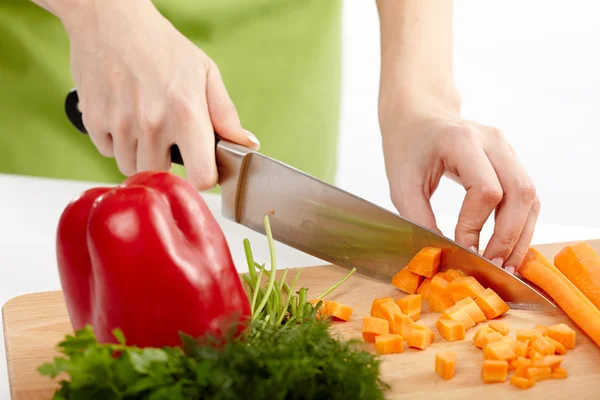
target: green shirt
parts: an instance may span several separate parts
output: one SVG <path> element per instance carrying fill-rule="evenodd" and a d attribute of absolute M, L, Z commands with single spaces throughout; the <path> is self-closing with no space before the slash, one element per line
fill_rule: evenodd
<path fill-rule="evenodd" d="M 154 4 L 175 27 L 207 53 L 217 64 L 245 128 L 253 132 L 261 142 L 261 152 L 332 183 L 335 175 L 339 107 L 341 48 L 341 0 L 155 0 Z M 68 38 L 59 19 L 27 0 L 1 0 L 0 9 L 0 173 L 6 173 L 91 181 L 120 182 L 125 178 L 119 171 L 114 159 L 102 157 L 88 138 L 71 126 L 64 112 L 64 97 L 74 85 L 70 70 Z M 183 174 L 183 168 L 174 165 L 173 171 Z"/>

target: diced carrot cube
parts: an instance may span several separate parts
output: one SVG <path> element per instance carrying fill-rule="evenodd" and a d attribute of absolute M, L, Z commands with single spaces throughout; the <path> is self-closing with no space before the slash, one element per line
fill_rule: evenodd
<path fill-rule="evenodd" d="M 528 344 L 525 342 L 517 342 L 516 341 L 514 350 L 516 355 L 519 357 L 525 357 L 527 354 L 528 348 Z"/>
<path fill-rule="evenodd" d="M 440 264 L 442 250 L 438 248 L 427 246 L 420 250 L 412 259 L 408 264 L 406 268 L 410 271 L 421 276 L 430 278 L 437 272 Z"/>
<path fill-rule="evenodd" d="M 378 318 L 384 318 L 383 313 L 381 309 L 381 304 L 390 301 L 394 302 L 392 301 L 394 300 L 390 297 L 385 297 L 381 298 L 376 298 L 373 302 L 370 311 L 370 316 L 372 316 Z"/>
<path fill-rule="evenodd" d="M 353 308 L 347 306 L 335 301 L 328 301 L 327 306 L 327 313 L 335 319 L 345 321 L 349 321 L 351 317 L 353 312 Z"/>
<path fill-rule="evenodd" d="M 517 367 L 513 376 L 523 377 L 524 378 L 529 379 L 529 376 L 527 371 L 529 367 Z"/>
<path fill-rule="evenodd" d="M 528 368 L 527 369 L 527 377 L 531 380 L 535 381 L 539 381 L 549 379 L 551 379 L 552 375 L 552 369 L 549 367 L 530 367 Z"/>
<path fill-rule="evenodd" d="M 532 361 L 532 366 L 535 367 L 549 367 L 554 370 L 556 368 L 560 367 L 561 365 L 562 360 L 562 356 L 554 355 L 547 355 L 541 359 L 537 359 Z"/>
<path fill-rule="evenodd" d="M 374 342 L 376 336 L 389 333 L 389 323 L 387 320 L 379 318 L 369 316 L 365 316 L 363 320 L 362 337 L 365 342 Z"/>
<path fill-rule="evenodd" d="M 505 323 L 498 321 L 490 321 L 488 325 L 494 330 L 500 333 L 504 336 L 507 336 L 510 330 L 509 326 Z"/>
<path fill-rule="evenodd" d="M 410 347 L 417 348 L 422 350 L 428 347 L 433 341 L 434 335 L 430 328 L 419 324 L 414 324 L 411 330 L 411 332 L 408 338 L 408 344 Z"/>
<path fill-rule="evenodd" d="M 567 370 L 562 367 L 558 367 L 552 371 L 552 376 L 551 374 L 552 379 L 562 379 L 568 377 L 568 375 Z"/>
<path fill-rule="evenodd" d="M 556 325 L 549 327 L 547 335 L 553 339 L 563 344 L 566 350 L 570 350 L 574 348 L 576 343 L 576 332 L 564 323 L 561 323 Z"/>
<path fill-rule="evenodd" d="M 465 331 L 475 326 L 475 323 L 471 317 L 466 312 L 463 308 L 457 307 L 456 305 L 447 309 L 440 317 L 440 319 L 448 319 L 460 322 L 465 325 Z"/>
<path fill-rule="evenodd" d="M 396 303 L 404 314 L 408 315 L 412 320 L 416 322 L 420 318 L 421 310 L 421 305 L 422 295 L 418 294 L 408 295 L 396 301 Z"/>
<path fill-rule="evenodd" d="M 561 355 L 563 355 L 567 353 L 567 351 L 562 343 L 559 342 L 549 336 L 546 336 L 545 339 L 551 343 L 555 348 L 555 353 Z"/>
<path fill-rule="evenodd" d="M 447 291 L 448 282 L 442 277 L 437 274 L 432 278 L 430 286 L 430 296 L 429 301 L 430 311 L 435 312 L 444 312 L 448 308 L 455 304 Z"/>
<path fill-rule="evenodd" d="M 485 333 L 483 335 L 483 349 L 490 344 L 501 341 L 505 338 L 501 334 L 495 331 L 491 332 Z"/>
<path fill-rule="evenodd" d="M 455 279 L 465 277 L 465 274 L 462 272 L 458 270 L 454 269 L 446 269 L 448 270 L 444 271 L 445 276 L 451 278 L 449 281 L 450 282 L 454 281 Z"/>
<path fill-rule="evenodd" d="M 513 375 L 510 380 L 510 384 L 520 389 L 528 389 L 534 386 L 535 382 L 532 380 L 515 375 Z"/>
<path fill-rule="evenodd" d="M 537 336 L 536 332 L 534 330 L 522 329 L 517 329 L 516 331 L 516 335 L 517 341 L 524 342 L 529 343 L 527 342 L 532 342 Z"/>
<path fill-rule="evenodd" d="M 465 326 L 462 322 L 446 319 L 441 319 L 441 318 L 436 321 L 436 327 L 441 336 L 447 341 L 450 342 L 460 340 L 464 340 L 465 336 Z"/>
<path fill-rule="evenodd" d="M 511 308 L 490 288 L 488 288 L 483 291 L 480 296 L 475 300 L 477 304 L 481 309 L 485 315 L 487 319 L 493 319 L 507 312 Z"/>
<path fill-rule="evenodd" d="M 554 355 L 555 353 L 555 349 L 551 342 L 550 342 L 543 336 L 539 336 L 532 342 L 531 347 L 531 349 L 536 352 L 538 352 L 543 355 Z"/>
<path fill-rule="evenodd" d="M 473 339 L 476 346 L 477 347 L 483 349 L 484 345 L 485 345 L 484 340 L 484 335 L 487 333 L 496 332 L 490 328 L 486 325 L 481 327 L 477 330 L 477 331 Z"/>
<path fill-rule="evenodd" d="M 402 335 L 398 334 L 389 333 L 376 336 L 375 339 L 376 351 L 380 354 L 390 354 L 401 353 L 403 352 L 404 342 Z"/>
<path fill-rule="evenodd" d="M 548 326 L 537 324 L 536 323 L 533 330 L 539 334 L 543 336 L 546 336 L 548 333 Z"/>
<path fill-rule="evenodd" d="M 435 366 L 435 373 L 445 380 L 449 380 L 455 375 L 458 353 L 454 351 L 445 351 L 436 353 Z"/>
<path fill-rule="evenodd" d="M 421 294 L 423 300 L 429 300 L 430 296 L 430 290 L 431 278 L 425 278 L 417 290 L 417 294 Z"/>
<path fill-rule="evenodd" d="M 412 329 L 414 322 L 410 317 L 401 312 L 394 315 L 394 320 L 391 326 L 391 333 L 401 334 L 404 338 L 408 338 Z"/>
<path fill-rule="evenodd" d="M 517 358 L 511 361 L 511 363 L 515 369 L 523 368 L 527 368 L 533 365 L 531 360 L 521 356 L 518 356 Z"/>
<path fill-rule="evenodd" d="M 503 360 L 484 360 L 484 362 L 481 371 L 481 375 L 484 383 L 492 383 L 505 382 L 507 378 L 508 372 L 508 362 Z"/>
<path fill-rule="evenodd" d="M 476 324 L 482 322 L 486 320 L 486 318 L 484 314 L 475 301 L 472 298 L 468 297 L 458 301 L 455 305 L 463 309 L 471 318 Z"/>
<path fill-rule="evenodd" d="M 434 275 L 434 277 L 437 276 L 444 279 L 445 280 L 449 283 L 453 281 L 454 279 L 454 277 L 443 272 L 438 272 L 438 273 Z"/>
<path fill-rule="evenodd" d="M 423 277 L 412 272 L 406 268 L 402 268 L 392 279 L 392 285 L 404 292 L 410 294 L 415 294 L 423 279 Z"/>
<path fill-rule="evenodd" d="M 459 301 L 466 298 L 476 299 L 478 297 L 483 293 L 485 289 L 474 277 L 470 276 L 459 276 L 454 279 L 448 286 L 448 291 L 455 302 Z"/>
<path fill-rule="evenodd" d="M 510 347 L 510 346 L 504 343 L 494 343 L 489 345 L 484 348 L 484 359 L 489 360 L 504 360 L 509 362 L 516 358 L 516 354 Z"/>
<path fill-rule="evenodd" d="M 382 315 L 380 318 L 386 319 L 390 324 L 390 325 L 393 324 L 395 314 L 400 313 L 401 313 L 401 311 L 398 305 L 393 301 L 388 301 L 381 304 L 381 311 Z"/>

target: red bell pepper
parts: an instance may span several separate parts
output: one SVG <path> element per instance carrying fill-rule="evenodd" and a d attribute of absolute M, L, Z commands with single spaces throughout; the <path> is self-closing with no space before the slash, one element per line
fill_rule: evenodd
<path fill-rule="evenodd" d="M 167 172 L 141 172 L 127 179 L 119 186 L 111 188 L 97 188 L 86 191 L 68 204 L 60 219 L 57 232 L 57 258 L 61 284 L 72 326 L 76 330 L 90 323 L 100 343 L 116 342 L 112 332 L 114 328 L 121 328 L 130 345 L 159 347 L 180 345 L 179 331 L 196 337 L 208 333 L 221 335 L 236 322 L 238 334 L 250 316 L 250 303 L 235 267 L 223 232 L 200 195 L 185 179 Z"/>

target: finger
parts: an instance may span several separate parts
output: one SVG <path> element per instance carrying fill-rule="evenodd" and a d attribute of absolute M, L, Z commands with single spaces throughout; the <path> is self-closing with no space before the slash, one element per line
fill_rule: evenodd
<path fill-rule="evenodd" d="M 181 112 L 175 119 L 171 119 L 170 125 L 171 129 L 180 133 L 176 139 L 176 143 L 179 147 L 185 165 L 187 178 L 194 187 L 198 190 L 206 190 L 215 186 L 217 182 L 217 172 L 215 158 L 215 140 L 213 127 L 208 112 L 208 108 L 205 103 L 197 107 L 191 108 L 186 111 Z"/>
<path fill-rule="evenodd" d="M 207 97 L 208 109 L 213 127 L 216 133 L 221 137 L 231 141 L 257 150 L 260 146 L 258 139 L 250 132 L 242 128 L 241 122 L 235 106 L 228 93 L 217 66 L 213 64 L 208 68 L 207 79 Z"/>
<path fill-rule="evenodd" d="M 137 139 L 128 135 L 119 135 L 114 138 L 114 152 L 117 165 L 122 174 L 126 176 L 130 176 L 136 173 L 137 145 Z"/>
<path fill-rule="evenodd" d="M 496 260 L 502 265 L 512 251 L 519 238 L 526 223 L 536 196 L 535 186 L 514 154 L 507 146 L 500 145 L 489 151 L 488 156 L 495 170 L 504 192 L 504 199 L 496 214 L 494 232 L 489 241 L 483 256 L 492 260 Z"/>
<path fill-rule="evenodd" d="M 505 262 L 505 268 L 508 272 L 513 274 L 522 263 L 529 248 L 533 237 L 540 210 L 540 202 L 537 196 L 533 203 L 520 236 L 510 255 Z"/>
<path fill-rule="evenodd" d="M 97 149 L 100 154 L 105 157 L 114 157 L 113 140 L 112 136 L 109 132 L 105 117 L 103 119 L 99 112 L 90 111 L 92 112 L 88 112 L 82 113 L 82 120 L 90 138 L 90 139 Z"/>
<path fill-rule="evenodd" d="M 162 126 L 149 126 L 145 131 L 136 123 L 137 136 L 134 132 L 134 135 L 138 137 L 137 157 L 136 168 L 138 172 L 143 171 L 169 171 L 171 168 L 170 147 L 171 143 L 169 142 L 167 133 Z"/>
<path fill-rule="evenodd" d="M 461 179 L 466 190 L 465 198 L 461 207 L 455 232 L 455 239 L 459 244 L 477 251 L 479 247 L 479 241 L 482 228 L 492 212 L 500 202 L 503 196 L 502 188 L 494 170 L 483 149 L 473 146 L 465 146 L 460 154 L 454 151 L 455 157 L 459 157 L 458 162 L 451 162 Z"/>
<path fill-rule="evenodd" d="M 421 183 L 415 179 L 408 178 L 405 183 L 396 182 L 392 193 L 392 201 L 401 216 L 413 222 L 420 224 L 441 234 L 436 221 L 428 196 L 426 196 Z"/>

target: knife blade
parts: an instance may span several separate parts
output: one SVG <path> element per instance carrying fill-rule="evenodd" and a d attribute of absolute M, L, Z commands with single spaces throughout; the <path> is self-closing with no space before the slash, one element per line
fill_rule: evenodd
<path fill-rule="evenodd" d="M 555 308 L 555 304 L 538 289 L 485 259 L 480 255 L 429 229 L 368 201 L 309 175 L 293 167 L 245 147 L 220 139 L 216 136 L 216 156 L 222 200 L 222 212 L 225 217 L 264 235 L 263 217 L 268 212 L 274 239 L 306 253 L 336 265 L 350 269 L 355 268 L 361 273 L 374 279 L 390 282 L 393 276 L 410 261 L 415 254 L 425 246 L 442 248 L 441 272 L 451 267 L 474 277 L 485 287 L 490 287 L 508 303 L 511 308 L 530 310 L 546 310 Z M 75 89 L 68 94 L 65 106 L 67 115 L 76 128 L 87 134 L 78 107 L 77 93 Z M 179 150 L 175 144 L 171 149 L 172 162 L 183 164 Z"/>

